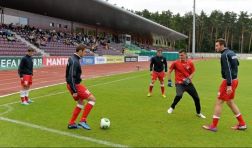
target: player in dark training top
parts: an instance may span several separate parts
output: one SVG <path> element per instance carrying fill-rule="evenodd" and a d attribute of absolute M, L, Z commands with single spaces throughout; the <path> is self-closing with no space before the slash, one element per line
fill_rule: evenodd
<path fill-rule="evenodd" d="M 72 56 L 69 58 L 68 63 L 66 69 L 66 77 L 67 87 L 73 98 L 77 103 L 76 107 L 75 107 L 71 118 L 68 125 L 68 129 L 75 129 L 81 127 L 85 129 L 90 130 L 91 129 L 87 123 L 87 118 L 94 105 L 95 105 L 96 99 L 93 95 L 85 86 L 81 84 L 82 78 L 81 80 L 82 71 L 80 63 L 80 59 L 85 55 L 86 46 L 81 44 L 76 49 L 76 53 Z M 83 110 L 83 113 L 78 126 L 75 122 L 77 118 L 81 111 L 82 110 Z M 84 108 L 84 100 L 87 100 L 87 103 Z"/>
<path fill-rule="evenodd" d="M 29 47 L 27 51 L 26 57 L 25 55 L 21 60 L 20 64 L 19 65 L 18 72 L 21 82 L 21 89 L 20 94 L 21 100 L 21 104 L 25 105 L 29 105 L 32 102 L 30 98 L 29 100 L 29 90 L 32 84 L 33 68 L 33 61 L 32 57 L 34 53 L 34 49 L 30 47 Z"/>
<path fill-rule="evenodd" d="M 223 39 L 218 39 L 215 44 L 215 48 L 217 52 L 221 52 L 221 72 L 223 80 L 219 88 L 218 96 L 214 109 L 214 113 L 213 117 L 212 124 L 208 125 L 204 125 L 203 128 L 207 130 L 216 132 L 217 131 L 217 127 L 220 117 L 222 111 L 222 107 L 224 103 L 226 103 L 232 111 L 237 119 L 238 120 L 238 124 L 232 127 L 235 130 L 246 130 L 247 128 L 246 124 L 240 111 L 237 105 L 235 104 L 234 99 L 236 90 L 238 86 L 238 70 L 239 62 L 235 53 L 231 50 L 225 47 L 226 43 L 227 42 Z"/>
<path fill-rule="evenodd" d="M 166 98 L 165 92 L 165 88 L 164 81 L 167 70 L 167 62 L 166 58 L 162 56 L 162 49 L 158 49 L 157 51 L 157 55 L 156 56 L 151 58 L 150 66 L 151 78 L 151 82 L 149 88 L 149 92 L 147 96 L 150 97 L 152 94 L 153 88 L 155 83 L 157 79 L 159 79 L 161 88 L 161 90 L 163 98 Z"/>

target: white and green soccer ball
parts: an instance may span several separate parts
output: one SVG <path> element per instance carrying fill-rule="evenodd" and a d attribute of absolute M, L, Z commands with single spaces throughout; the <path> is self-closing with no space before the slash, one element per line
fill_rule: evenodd
<path fill-rule="evenodd" d="M 102 118 L 100 123 L 100 127 L 103 129 L 106 129 L 110 127 L 110 120 L 107 118 Z"/>

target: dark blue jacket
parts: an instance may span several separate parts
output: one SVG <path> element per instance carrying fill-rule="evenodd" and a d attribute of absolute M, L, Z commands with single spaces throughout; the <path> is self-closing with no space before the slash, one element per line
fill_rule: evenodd
<path fill-rule="evenodd" d="M 150 67 L 150 71 L 153 71 L 153 68 L 155 72 L 162 72 L 164 69 L 166 73 L 167 71 L 167 61 L 165 57 L 161 56 L 162 57 L 156 56 L 154 57 L 152 57 L 151 60 Z"/>
<path fill-rule="evenodd" d="M 21 79 L 23 76 L 24 75 L 33 75 L 33 58 L 31 56 L 28 55 L 24 56 L 21 60 L 20 65 L 19 63 L 18 73 Z"/>
<path fill-rule="evenodd" d="M 233 79 L 237 79 L 238 75 L 238 69 L 239 63 L 238 59 L 236 55 L 232 50 L 226 49 L 222 51 L 221 58 L 221 68 L 222 78 L 227 80 L 227 85 L 230 86 L 232 85 L 232 81 Z"/>
<path fill-rule="evenodd" d="M 81 77 L 82 71 L 80 63 L 80 57 L 77 55 L 75 54 L 68 59 L 68 63 L 66 69 L 66 80 L 67 84 L 69 84 L 73 93 L 77 93 L 77 90 L 75 84 L 80 84 L 82 80 Z"/>

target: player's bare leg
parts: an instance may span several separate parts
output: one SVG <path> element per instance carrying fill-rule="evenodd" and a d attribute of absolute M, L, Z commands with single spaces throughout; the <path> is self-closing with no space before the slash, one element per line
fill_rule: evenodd
<path fill-rule="evenodd" d="M 240 114 L 239 108 L 237 106 L 234 102 L 233 100 L 229 100 L 231 101 L 227 101 L 227 104 L 234 114 L 236 115 Z"/>
<path fill-rule="evenodd" d="M 149 97 L 151 97 L 154 85 L 156 81 L 157 80 L 152 80 L 149 86 L 149 93 L 146 95 Z"/>
<path fill-rule="evenodd" d="M 222 109 L 222 108 L 224 101 L 217 99 L 215 105 L 214 111 L 214 115 L 220 117 Z"/>
<path fill-rule="evenodd" d="M 92 94 L 87 100 L 88 100 L 87 104 L 85 106 L 82 116 L 80 121 L 79 126 L 83 127 L 84 129 L 91 130 L 91 129 L 87 123 L 87 118 L 91 111 L 94 105 L 95 105 L 96 99 Z"/>
<path fill-rule="evenodd" d="M 165 86 L 164 81 L 160 81 L 160 84 L 162 96 L 164 98 L 166 98 L 165 91 Z"/>
<path fill-rule="evenodd" d="M 243 119 L 242 114 L 241 114 L 239 109 L 237 105 L 235 104 L 233 100 L 229 100 L 231 101 L 227 101 L 227 104 L 234 114 L 237 119 L 239 123 L 240 124 L 236 125 L 233 127 L 231 128 L 238 130 L 245 130 L 247 128 L 246 125 L 245 121 Z"/>

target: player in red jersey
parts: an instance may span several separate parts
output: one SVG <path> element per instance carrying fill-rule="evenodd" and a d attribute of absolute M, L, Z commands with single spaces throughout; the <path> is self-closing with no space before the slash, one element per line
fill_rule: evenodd
<path fill-rule="evenodd" d="M 165 72 L 167 72 L 167 63 L 166 58 L 162 56 L 162 49 L 158 49 L 157 51 L 157 55 L 156 56 L 151 58 L 150 69 L 152 79 L 151 77 L 151 83 L 149 87 L 149 92 L 147 96 L 150 97 L 152 95 L 152 91 L 154 86 L 154 82 L 155 83 L 157 79 L 159 79 L 161 88 L 161 90 L 163 98 L 166 98 L 165 91 L 164 78 L 165 80 Z"/>
<path fill-rule="evenodd" d="M 236 130 L 243 130 L 247 129 L 246 123 L 245 122 L 237 106 L 234 102 L 235 92 L 238 85 L 238 70 L 239 62 L 236 55 L 233 51 L 226 48 L 225 47 L 226 41 L 223 39 L 218 39 L 216 42 L 215 47 L 217 52 L 221 52 L 221 71 L 223 80 L 221 84 L 219 89 L 218 98 L 216 101 L 213 118 L 212 124 L 208 126 L 209 125 L 204 125 L 203 128 L 210 131 L 217 131 L 217 127 L 220 117 L 223 103 L 225 103 L 226 102 L 229 107 L 235 115 L 238 121 L 238 124 L 233 127 L 232 128 Z"/>
<path fill-rule="evenodd" d="M 18 72 L 21 82 L 21 88 L 22 88 L 20 92 L 21 102 L 21 104 L 25 105 L 29 105 L 32 101 L 33 100 L 29 99 L 29 90 L 32 84 L 33 68 L 33 61 L 32 57 L 34 53 L 34 49 L 30 47 L 29 47 L 27 51 L 26 57 L 25 55 L 21 60 L 20 64 L 19 65 Z"/>
<path fill-rule="evenodd" d="M 194 86 L 192 82 L 193 77 L 195 73 L 195 68 L 193 62 L 187 59 L 186 51 L 184 50 L 180 50 L 179 53 L 180 59 L 172 63 L 172 64 L 169 69 L 168 76 L 168 86 L 171 87 L 172 87 L 171 75 L 172 71 L 175 71 L 175 76 L 176 92 L 176 96 L 174 99 L 174 101 L 171 106 L 168 110 L 169 115 L 170 114 L 174 111 L 175 107 L 182 97 L 184 92 L 187 92 L 193 99 L 195 104 L 197 116 L 201 118 L 206 118 L 201 112 L 200 98 L 199 97 L 195 87 Z"/>

